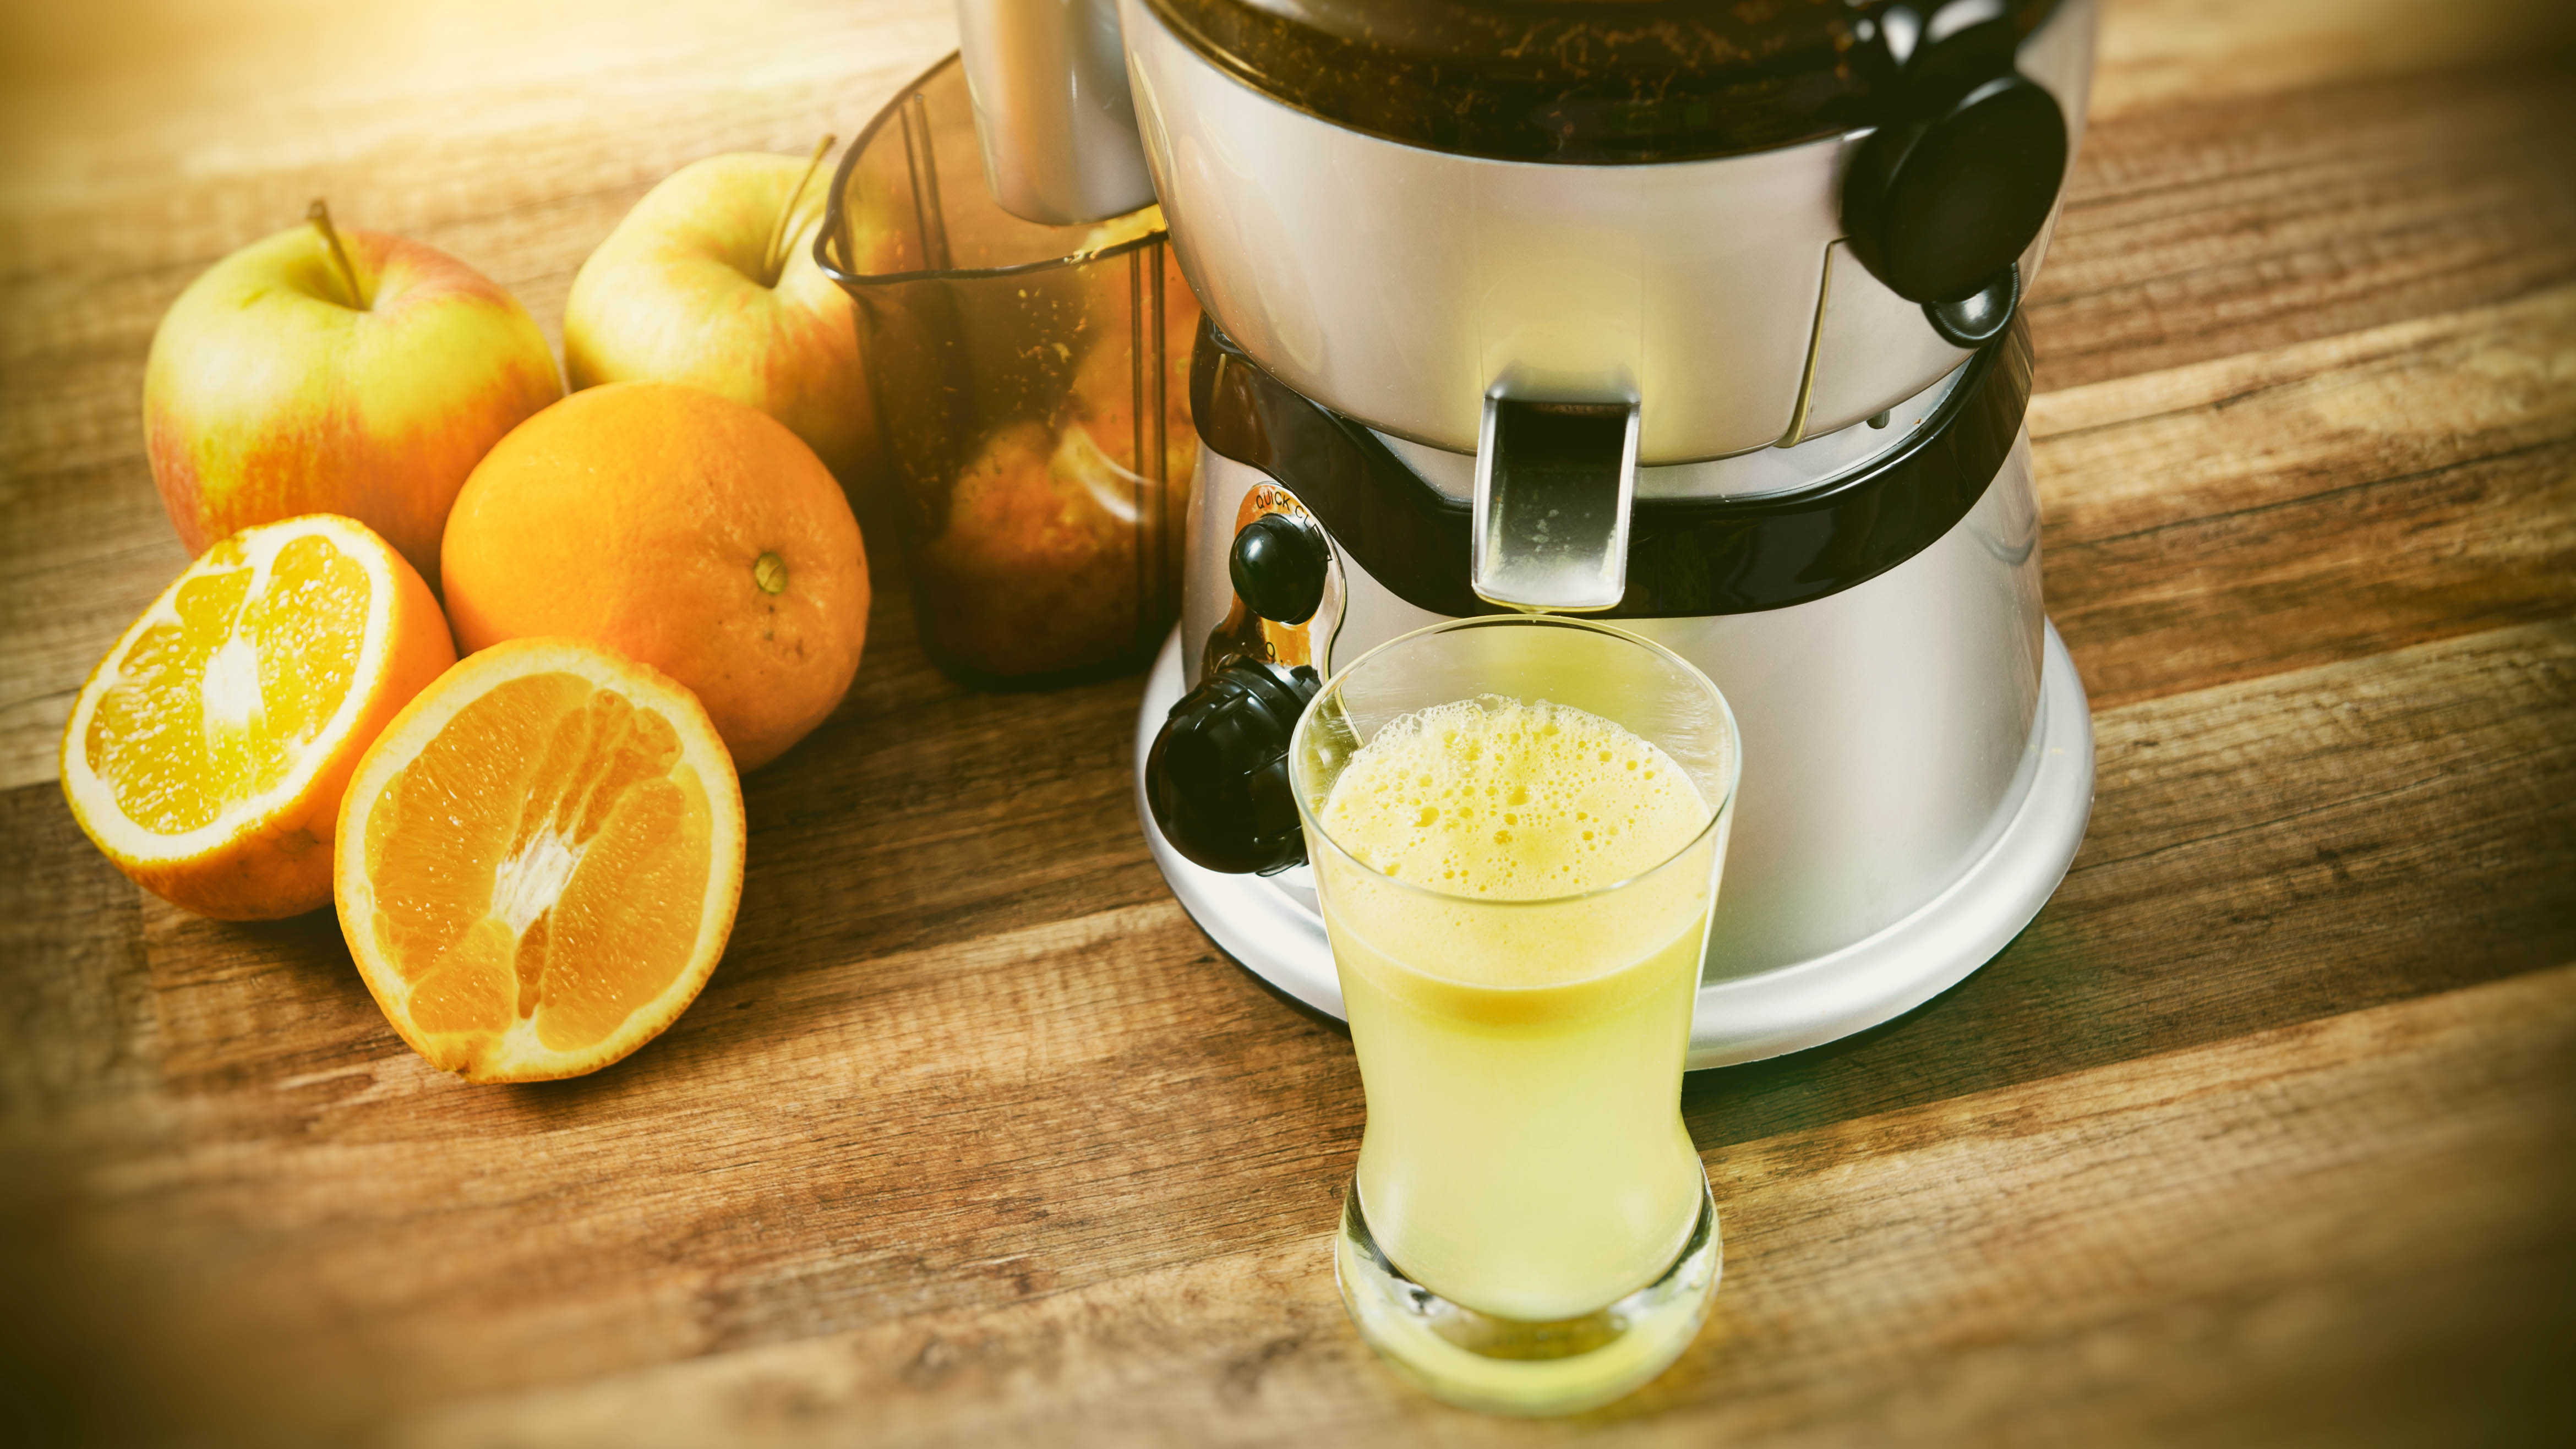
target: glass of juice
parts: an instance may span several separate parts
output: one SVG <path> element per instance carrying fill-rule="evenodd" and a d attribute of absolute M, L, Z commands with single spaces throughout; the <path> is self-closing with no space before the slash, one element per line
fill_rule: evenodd
<path fill-rule="evenodd" d="M 1566 617 L 1510 615 L 1458 619 L 1390 641 L 1334 676 L 1303 716 L 1290 746 L 1291 773 L 1367 1099 L 1367 1126 L 1336 1244 L 1337 1281 L 1356 1326 L 1378 1352 L 1438 1396 L 1466 1407 L 1523 1414 L 1572 1413 L 1618 1397 L 1669 1366 L 1703 1325 L 1721 1268 L 1714 1198 L 1680 1114 L 1681 1080 L 1740 756 L 1729 705 L 1707 676 L 1668 649 L 1618 629 Z"/>

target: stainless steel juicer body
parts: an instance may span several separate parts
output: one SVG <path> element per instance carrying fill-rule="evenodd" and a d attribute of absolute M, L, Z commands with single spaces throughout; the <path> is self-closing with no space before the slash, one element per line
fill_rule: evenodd
<path fill-rule="evenodd" d="M 1185 272 L 1219 326 L 1273 375 L 1305 396 L 1395 436 L 1459 453 L 1477 452 L 1484 398 L 1497 387 L 1567 400 L 1641 401 L 1640 464 L 1656 465 L 1719 457 L 1834 432 L 1926 390 L 1968 356 L 1854 257 L 1841 217 L 1842 181 L 1868 133 L 1863 130 L 1751 154 L 1643 165 L 1574 165 L 1441 153 L 1339 126 L 1241 83 L 1171 31 L 1144 0 L 1121 0 L 1133 98 L 1154 179 Z M 2017 67 L 2056 97 L 2068 123 L 2070 165 L 2090 82 L 2093 0 L 2066 0 L 2018 47 Z M 2044 229 L 2022 253 L 2022 281 L 2034 278 L 2048 237 Z"/>
<path fill-rule="evenodd" d="M 2078 849 L 2092 798 L 2092 733 L 2080 679 L 2041 611 L 2037 508 L 2023 416 L 2028 362 L 2017 333 L 1889 418 L 1770 455 L 1750 478 L 1719 464 L 1640 472 L 1639 493 L 1664 501 L 1730 483 L 1753 488 L 1802 471 L 1815 481 L 1791 493 L 1766 492 L 1774 507 L 1861 494 L 1930 454 L 1982 456 L 1977 497 L 1933 540 L 1883 572 L 1793 606 L 1745 611 L 1616 618 L 1707 671 L 1734 704 L 1746 758 L 1721 904 L 1712 927 L 1689 1060 L 1696 1069 L 1800 1050 L 1884 1021 L 1931 999 L 1998 952 L 2045 903 Z M 1385 501 L 1403 483 L 1380 474 L 1354 489 L 1348 463 L 1267 418 L 1276 454 L 1267 470 L 1215 450 L 1246 441 L 1213 409 L 1189 519 L 1183 620 L 1152 675 L 1138 720 L 1139 811 L 1159 865 L 1191 913 L 1236 960 L 1309 1007 L 1339 1015 L 1339 985 L 1306 869 L 1228 875 L 1196 865 L 1158 827 L 1143 773 L 1168 715 L 1221 660 L 1249 648 L 1327 673 L 1397 635 L 1451 616 L 1414 600 L 1425 578 L 1401 555 L 1397 586 L 1372 574 L 1343 540 L 1330 538 L 1312 608 L 1295 625 L 1249 619 L 1230 564 L 1256 519 L 1320 517 L 1275 474 L 1305 481 L 1324 517 L 1347 516 L 1354 491 Z M 1384 446 L 1378 465 L 1408 467 L 1417 493 L 1461 513 L 1471 459 L 1403 446 L 1358 429 L 1357 447 Z"/>
<path fill-rule="evenodd" d="M 1689 657 L 1717 681 L 1735 707 L 1747 761 L 1686 1062 L 1694 1070 L 1756 1060 L 1819 1045 L 1898 1017 L 1956 984 L 2010 942 L 2051 896 L 2080 844 L 2092 800 L 2093 738 L 2083 688 L 2064 646 L 2038 611 L 2035 518 L 2025 443 L 2019 443 L 1971 515 L 1905 565 L 1814 604 L 1748 614 L 1619 621 Z M 1267 876 L 1209 871 L 1175 850 L 1149 807 L 1142 769 L 1171 709 L 1188 695 L 1186 658 L 1232 597 L 1220 571 L 1206 566 L 1245 499 L 1277 487 L 1263 472 L 1202 449 L 1186 615 L 1148 679 L 1135 745 L 1138 814 L 1159 867 L 1192 917 L 1237 961 L 1282 993 L 1320 1013 L 1342 1015 L 1340 988 L 1309 872 L 1302 864 Z M 1327 659 L 1354 659 L 1376 642 L 1439 617 L 1405 603 L 1358 568 L 1339 566 L 1314 630 Z"/>
<path fill-rule="evenodd" d="M 1608 587 L 1576 604 L 1668 645 L 1711 674 L 1737 710 L 1747 761 L 1690 1060 L 1702 1067 L 1811 1046 L 1911 1009 L 1981 965 L 2038 911 L 2070 862 L 2090 809 L 2091 735 L 2080 682 L 2041 610 L 2036 504 L 2024 423 L 2031 360 L 2017 302 L 2040 265 L 2089 86 L 2092 0 L 1952 0 L 1873 7 L 1871 36 L 1903 60 L 1979 26 L 2014 37 L 1986 77 L 1940 93 L 1948 112 L 1721 154 L 1596 164 L 1440 149 L 1343 123 L 1248 83 L 1222 51 L 1165 23 L 1184 0 L 1121 0 L 1132 97 L 1180 262 L 1207 310 L 1191 391 L 1203 448 L 1189 526 L 1182 624 L 1151 680 L 1138 727 L 1139 800 L 1158 862 L 1193 915 L 1240 961 L 1307 1004 L 1337 1012 L 1338 987 L 1293 836 L 1243 822 L 1277 812 L 1276 787 L 1246 761 L 1296 708 L 1298 683 L 1437 618 L 1549 601 L 1502 567 L 1547 545 L 1513 529 L 1505 425 L 1538 418 L 1535 476 L 1612 523 L 1581 536 Z M 1969 271 L 1927 284 L 1924 258 L 1895 255 L 1930 215 L 1890 159 L 1948 158 L 1962 195 L 2029 208 Z M 1978 191 L 1977 157 L 2039 133 L 2013 185 Z"/>
<path fill-rule="evenodd" d="M 1712 931 L 1706 979 L 1760 975 L 1834 952 L 1901 920 L 1949 886 L 1994 843 L 2036 769 L 2043 646 L 2037 514 L 2025 438 L 2017 438 L 1977 504 L 1936 542 L 1880 576 L 1798 607 L 1753 612 L 1613 621 L 1675 650 L 1711 675 L 1735 707 L 1746 757 L 1721 911 Z M 1198 665 L 1237 603 L 1226 565 L 1246 493 L 1276 485 L 1263 471 L 1205 451 L 1191 512 L 1181 636 L 1184 659 Z M 1326 674 L 1394 637 L 1448 617 L 1407 601 L 1338 549 L 1322 605 L 1311 624 L 1316 668 Z"/>

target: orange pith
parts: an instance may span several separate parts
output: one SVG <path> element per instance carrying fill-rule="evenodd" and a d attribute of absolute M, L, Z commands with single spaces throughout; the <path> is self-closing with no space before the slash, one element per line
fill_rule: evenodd
<path fill-rule="evenodd" d="M 216 544 L 186 570 L 104 657 L 73 707 L 61 751 L 62 787 L 78 821 L 103 852 L 137 882 L 192 911 L 230 918 L 274 918 L 312 909 L 330 899 L 332 833 L 344 787 L 361 754 L 396 711 L 455 659 L 444 620 L 417 573 L 385 541 L 352 520 L 315 514 L 243 531 Z"/>
<path fill-rule="evenodd" d="M 339 898 L 344 934 L 389 1020 L 433 1064 L 482 1080 L 532 1080 L 583 1073 L 623 1057 L 674 1020 L 705 982 L 729 930 L 743 862 L 739 789 L 723 747 L 693 699 L 672 682 L 594 646 L 532 639 L 477 654 L 422 694 L 361 766 L 341 823 Z"/>

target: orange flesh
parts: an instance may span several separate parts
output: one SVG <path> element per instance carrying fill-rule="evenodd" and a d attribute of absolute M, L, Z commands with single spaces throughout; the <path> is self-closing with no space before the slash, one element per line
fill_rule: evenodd
<path fill-rule="evenodd" d="M 699 773 L 682 759 L 679 735 L 661 715 L 571 673 L 549 673 L 508 680 L 464 707 L 385 786 L 366 822 L 365 859 L 375 905 L 371 927 L 377 952 L 412 988 L 407 1015 L 425 1035 L 498 1035 L 525 1019 L 548 1050 L 573 1050 L 602 1041 L 669 988 L 690 962 L 699 933 L 711 862 L 712 811 Z"/>
<path fill-rule="evenodd" d="M 318 536 L 303 536 L 280 548 L 264 581 L 235 542 L 220 543 L 206 555 L 205 571 L 183 583 L 174 601 L 179 622 L 155 624 L 136 638 L 92 714 L 83 743 L 85 761 L 132 823 L 157 834 L 178 835 L 212 824 L 229 808 L 276 788 L 340 708 L 354 682 L 369 612 L 371 585 L 364 567 Z"/>

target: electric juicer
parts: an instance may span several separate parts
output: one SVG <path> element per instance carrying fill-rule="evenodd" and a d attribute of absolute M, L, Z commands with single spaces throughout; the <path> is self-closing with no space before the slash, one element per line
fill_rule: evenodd
<path fill-rule="evenodd" d="M 1237 960 L 1301 1003 L 1339 1015 L 1339 991 L 1286 780 L 1288 731 L 1322 675 L 1408 630 L 1469 613 L 1535 608 L 1597 615 L 1672 648 L 1712 676 L 1737 712 L 1745 756 L 1732 846 L 1704 967 L 1689 1065 L 1712 1066 L 1809 1047 L 1902 1014 L 1973 972 L 2035 916 L 2071 862 L 2090 810 L 2093 740 L 2081 682 L 2041 608 L 2037 512 L 2024 422 L 2032 361 L 2019 303 L 2038 270 L 2084 114 L 2095 30 L 2093 0 L 1771 0 L 1749 5 L 1610 0 L 1118 0 L 1017 8 L 1051 17 L 1038 35 L 1009 7 L 964 0 L 966 63 L 991 186 L 1006 207 L 1058 223 L 1160 200 L 1180 267 L 1204 310 L 1189 386 L 1200 449 L 1182 546 L 1180 621 L 1151 672 L 1136 737 L 1140 814 L 1157 862 L 1191 915 Z"/>

